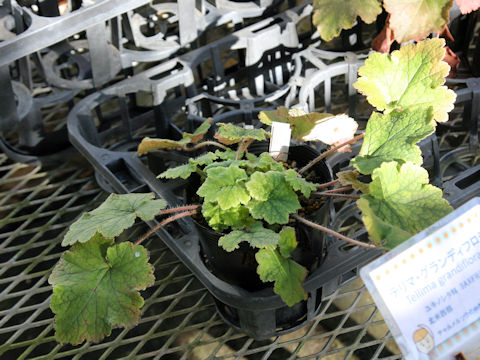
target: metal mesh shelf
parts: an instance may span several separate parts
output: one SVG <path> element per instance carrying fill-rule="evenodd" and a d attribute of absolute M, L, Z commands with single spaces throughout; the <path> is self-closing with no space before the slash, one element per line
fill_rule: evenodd
<path fill-rule="evenodd" d="M 401 359 L 395 343 L 361 281 L 357 280 L 338 290 L 324 301 L 320 314 L 306 327 L 293 333 L 263 341 L 256 341 L 226 326 L 216 312 L 213 299 L 200 283 L 164 245 L 159 239 L 154 238 L 147 244 L 155 270 L 156 281 L 154 286 L 142 292 L 146 300 L 139 325 L 132 329 L 116 329 L 102 343 L 74 346 L 58 344 L 54 338 L 53 315 L 49 308 L 51 289 L 47 280 L 50 272 L 64 250 L 59 244 L 70 223 L 82 212 L 91 209 L 106 196 L 95 183 L 92 169 L 80 159 L 74 159 L 68 163 L 45 169 L 11 162 L 0 153 L 0 345 L 0 359 L 190 359 L 194 360 L 217 359 Z M 137 224 L 130 236 L 138 237 L 145 229 L 143 224 Z"/>

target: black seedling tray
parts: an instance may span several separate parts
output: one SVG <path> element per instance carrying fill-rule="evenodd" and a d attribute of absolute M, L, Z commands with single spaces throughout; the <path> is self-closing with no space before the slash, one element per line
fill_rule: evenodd
<path fill-rule="evenodd" d="M 170 206 L 179 206 L 184 198 L 184 181 L 163 182 L 155 177 L 164 169 L 186 161 L 191 154 L 158 151 L 141 158 L 136 155 L 135 150 L 144 132 L 151 136 L 177 138 L 181 135 L 179 128 L 174 125 L 159 118 L 155 108 L 142 108 L 129 101 L 129 92 L 133 89 L 126 81 L 122 85 L 116 86 L 116 90 L 95 93 L 79 103 L 69 115 L 68 126 L 70 139 L 73 144 L 91 163 L 108 188 L 117 193 L 146 192 L 153 191 L 157 196 L 166 200 Z M 200 244 L 200 236 L 191 219 L 181 219 L 173 226 L 157 231 L 158 235 L 165 243 L 198 278 L 213 295 L 219 312 L 228 324 L 257 339 L 262 339 L 292 331 L 306 324 L 318 313 L 322 299 L 358 275 L 359 268 L 380 254 L 381 252 L 355 248 L 346 251 L 342 249 L 343 243 L 336 241 L 329 242 L 324 262 L 307 277 L 304 283 L 304 287 L 308 294 L 308 300 L 299 303 L 291 308 L 287 307 L 271 288 L 250 292 L 221 280 L 210 272 L 202 259 Z M 256 117 L 260 109 L 239 109 L 213 117 L 215 121 L 245 122 L 247 115 Z M 108 110 L 107 102 L 113 99 L 122 111 Z M 153 227 L 158 221 L 152 221 L 148 224 Z M 126 94 L 120 97 L 120 88 Z"/>

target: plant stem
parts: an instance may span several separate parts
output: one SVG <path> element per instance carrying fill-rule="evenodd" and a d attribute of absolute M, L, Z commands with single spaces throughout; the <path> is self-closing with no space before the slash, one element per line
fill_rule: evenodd
<path fill-rule="evenodd" d="M 162 210 L 158 213 L 158 215 L 162 215 L 170 213 L 180 212 L 181 211 L 196 210 L 201 205 L 195 204 L 197 205 L 192 205 L 184 206 L 173 208 Z"/>
<path fill-rule="evenodd" d="M 236 160 L 240 160 L 243 156 L 249 146 L 254 140 L 255 139 L 246 139 L 248 140 L 243 140 L 243 141 L 239 143 L 236 155 Z"/>
<path fill-rule="evenodd" d="M 317 188 L 318 189 L 326 188 L 336 184 L 340 182 L 340 180 L 338 179 L 322 184 L 318 185 Z"/>
<path fill-rule="evenodd" d="M 154 227 L 138 240 L 134 245 L 139 245 L 146 239 L 155 232 L 161 228 L 169 223 L 179 219 L 185 217 L 193 215 L 198 212 L 196 211 L 198 210 L 190 210 L 192 211 L 187 211 L 180 213 L 177 214 L 167 218 Z"/>
<path fill-rule="evenodd" d="M 351 186 L 342 187 L 329 190 L 324 191 L 327 193 L 335 193 L 344 191 L 351 190 L 354 188 L 350 185 Z"/>
<path fill-rule="evenodd" d="M 182 147 L 182 150 L 187 151 L 193 151 L 206 146 L 215 146 L 227 151 L 228 150 L 230 150 L 227 147 L 217 142 L 213 141 L 205 141 L 200 143 L 199 143 L 192 147 L 188 147 L 186 146 Z"/>
<path fill-rule="evenodd" d="M 365 136 L 365 132 L 361 134 L 356 136 L 348 141 L 334 147 L 333 147 L 329 150 L 321 154 L 316 158 L 307 164 L 307 165 L 300 169 L 298 173 L 301 174 L 307 170 L 321 160 L 345 146 L 356 142 L 361 139 Z"/>
<path fill-rule="evenodd" d="M 350 199 L 360 199 L 360 196 L 356 195 L 346 194 L 335 193 L 329 192 L 313 192 L 312 195 L 324 196 L 337 197 L 345 198 Z"/>
<path fill-rule="evenodd" d="M 358 246 L 369 248 L 376 248 L 376 246 L 371 244 L 369 244 L 356 240 L 353 239 L 343 235 L 333 230 L 315 223 L 303 218 L 298 215 L 294 214 L 293 217 L 299 221 L 315 229 L 325 232 L 342 240 Z"/>

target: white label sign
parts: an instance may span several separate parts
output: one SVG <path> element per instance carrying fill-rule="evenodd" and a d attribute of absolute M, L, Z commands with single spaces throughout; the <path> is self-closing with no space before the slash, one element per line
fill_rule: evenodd
<path fill-rule="evenodd" d="M 290 124 L 286 123 L 277 122 L 273 121 L 271 128 L 271 136 L 269 150 L 270 155 L 276 160 L 285 161 L 287 160 L 291 136 L 291 131 Z"/>
<path fill-rule="evenodd" d="M 478 348 L 480 337 L 480 198 L 475 198 L 441 220 L 362 269 L 361 275 L 392 332 L 406 359 L 434 360 L 445 359 L 452 359 L 459 353 L 471 353 L 473 348 Z"/>

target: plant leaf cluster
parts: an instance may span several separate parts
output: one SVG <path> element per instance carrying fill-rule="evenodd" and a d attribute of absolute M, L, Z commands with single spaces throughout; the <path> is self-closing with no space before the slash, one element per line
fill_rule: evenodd
<path fill-rule="evenodd" d="M 375 244 L 388 248 L 392 248 L 419 231 L 427 227 L 450 212 L 451 208 L 447 201 L 443 199 L 441 191 L 428 183 L 428 172 L 420 166 L 423 160 L 417 143 L 435 131 L 436 121 L 445 121 L 449 118 L 447 112 L 453 108 L 455 93 L 443 86 L 449 68 L 442 60 L 445 51 L 443 39 L 431 39 L 415 44 L 409 44 L 390 54 L 372 53 L 359 71 L 360 77 L 354 85 L 379 112 L 372 113 L 367 125 L 364 142 L 358 155 L 351 162 L 358 172 L 343 172 L 339 177 L 344 184 L 351 184 L 365 193 L 357 203 L 362 212 L 362 217 L 371 238 Z M 358 173 L 372 176 L 372 182 L 366 184 L 358 181 Z"/>
<path fill-rule="evenodd" d="M 447 113 L 453 106 L 455 94 L 443 85 L 447 70 L 442 60 L 444 53 L 444 40 L 432 39 L 415 45 L 409 44 L 390 55 L 372 54 L 359 71 L 360 77 L 355 86 L 377 110 L 369 120 L 360 153 L 351 162 L 355 169 L 337 174 L 340 181 L 364 193 L 357 203 L 370 238 L 378 246 L 389 250 L 449 213 L 452 207 L 442 198 L 441 190 L 429 184 L 427 171 L 421 167 L 422 157 L 417 143 L 435 131 L 436 122 L 447 120 Z M 139 155 L 158 149 L 172 149 L 191 150 L 206 143 L 223 148 L 190 159 L 187 163 L 163 172 L 159 177 L 167 179 L 199 177 L 198 195 L 201 199 L 203 216 L 213 229 L 226 232 L 219 240 L 219 244 L 226 252 L 235 251 L 243 242 L 256 249 L 257 273 L 262 281 L 274 283 L 274 290 L 289 307 L 308 297 L 302 285 L 308 270 L 295 262 L 292 255 L 297 246 L 294 229 L 286 225 L 300 207 L 299 196 L 309 197 L 317 187 L 266 153 L 257 156 L 246 151 L 252 142 L 268 138 L 269 134 L 264 129 L 246 129 L 230 124 L 220 124 L 215 138 L 224 144 L 235 144 L 238 148 L 234 151 L 212 141 L 200 142 L 210 128 L 213 119 L 209 119 L 193 133 L 185 133 L 180 141 L 144 138 L 138 149 Z M 138 219 L 150 221 L 168 205 L 150 194 L 111 195 L 96 209 L 82 215 L 70 228 L 61 245 L 74 245 L 60 259 L 48 280 L 54 289 L 50 307 L 55 314 L 55 335 L 58 341 L 78 344 L 84 341 L 99 341 L 116 326 L 134 326 L 138 321 L 143 300 L 139 292 L 154 283 L 153 268 L 149 263 L 147 249 L 129 242 L 115 244 L 114 239 Z M 329 114 L 306 114 L 281 107 L 275 111 L 260 113 L 260 120 L 267 124 L 277 121 L 290 123 L 293 135 L 299 139 L 309 139 L 331 119 Z M 364 177 L 371 177 L 371 182 L 365 182 Z"/>
<path fill-rule="evenodd" d="M 152 220 L 159 211 L 167 206 L 163 199 L 155 200 L 153 192 L 145 194 L 112 194 L 96 209 L 82 215 L 77 221 L 73 223 L 64 238 L 62 245 L 74 245 L 62 255 L 49 278 L 49 282 L 54 288 L 50 306 L 55 315 L 55 338 L 62 343 L 79 344 L 85 340 L 97 342 L 109 335 L 114 327 L 131 327 L 137 324 L 144 301 L 139 292 L 154 283 L 153 267 L 148 263 L 149 257 L 147 251 L 143 246 L 127 242 L 115 244 L 113 239 L 133 224 L 137 217 L 145 221 Z"/>
<path fill-rule="evenodd" d="M 308 198 L 317 185 L 310 182 L 299 176 L 295 170 L 286 168 L 282 163 L 276 161 L 266 152 L 256 155 L 246 152 L 249 144 L 254 140 L 260 141 L 267 139 L 268 133 L 262 129 L 245 129 L 236 125 L 219 123 L 219 128 L 214 138 L 226 145 L 239 144 L 236 152 L 229 150 L 219 150 L 207 153 L 198 158 L 189 159 L 188 163 L 167 170 L 158 176 L 162 178 L 173 179 L 178 177 L 187 178 L 194 173 L 200 176 L 200 185 L 196 193 L 201 199 L 203 216 L 211 228 L 227 234 L 220 237 L 218 245 L 228 252 L 238 249 L 242 241 L 262 252 L 257 259 L 278 259 L 277 263 L 265 261 L 259 263 L 258 272 L 262 271 L 261 279 L 265 281 L 275 281 L 274 291 L 279 294 L 287 304 L 292 304 L 294 298 L 296 303 L 305 297 L 301 284 L 307 271 L 287 256 L 285 250 L 280 250 L 281 233 L 278 232 L 280 225 L 288 224 L 290 215 L 296 213 L 301 207 L 299 200 L 300 194 Z M 277 275 L 267 275 L 267 269 L 275 264 L 280 266 Z M 289 280 L 280 277 L 280 273 L 289 275 Z M 296 241 L 290 241 L 290 246 L 296 247 Z M 298 292 L 295 294 L 289 293 L 294 289 Z M 281 113 L 285 108 L 278 109 Z M 264 113 L 260 117 L 268 115 Z"/>
<path fill-rule="evenodd" d="M 434 32 L 441 32 L 449 22 L 449 11 L 453 4 L 453 0 L 383 0 L 383 7 L 389 16 L 381 36 L 384 40 L 377 43 L 385 42 L 388 37 L 387 53 L 393 41 L 402 43 L 412 40 L 419 41 L 427 37 Z M 338 36 L 343 29 L 349 29 L 353 27 L 358 17 L 368 24 L 373 23 L 382 12 L 382 0 L 314 0 L 313 4 L 314 10 L 312 21 L 323 40 L 329 41 Z M 480 8 L 480 2 L 476 0 L 456 0 L 462 14 L 465 14 Z"/>

